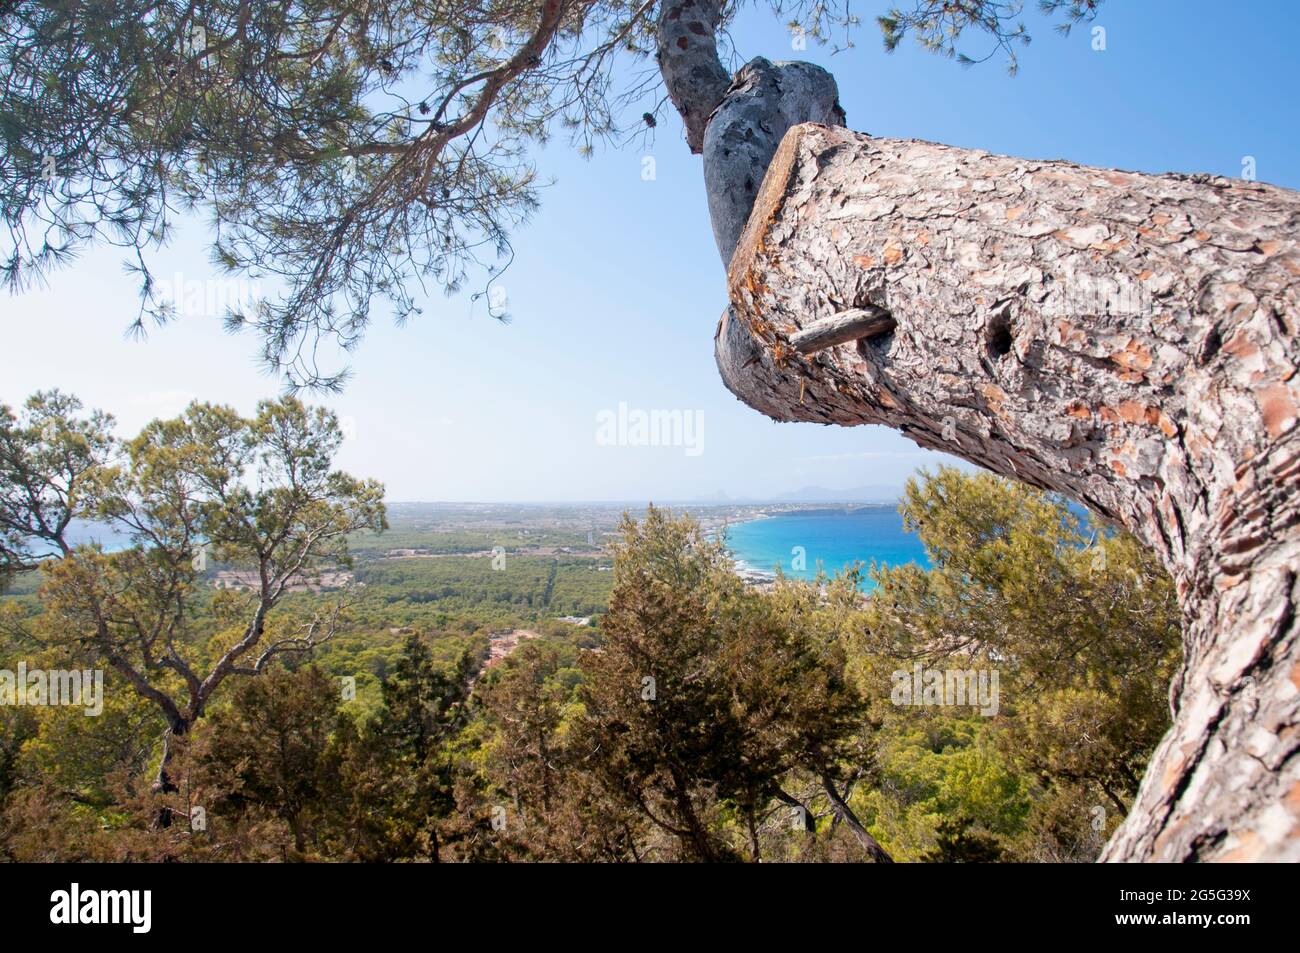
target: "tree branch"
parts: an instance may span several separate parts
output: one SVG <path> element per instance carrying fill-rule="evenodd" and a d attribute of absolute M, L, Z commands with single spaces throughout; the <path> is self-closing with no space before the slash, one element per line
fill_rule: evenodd
<path fill-rule="evenodd" d="M 731 79 L 717 52 L 716 31 L 720 24 L 722 3 L 718 0 L 685 0 L 681 2 L 662 4 L 656 31 L 657 50 L 656 58 L 670 98 L 685 124 L 687 144 L 693 154 L 702 154 L 706 128 L 711 114 L 723 99 Z"/>

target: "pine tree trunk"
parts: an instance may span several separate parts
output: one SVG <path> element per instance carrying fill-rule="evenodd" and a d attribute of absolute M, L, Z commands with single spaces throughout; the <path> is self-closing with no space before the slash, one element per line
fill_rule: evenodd
<path fill-rule="evenodd" d="M 873 138 L 834 127 L 806 124 L 790 129 L 772 161 L 728 270 L 730 308 L 719 324 L 715 352 L 724 382 L 743 401 L 776 419 L 891 426 L 925 447 L 947 451 L 1009 477 L 1063 493 L 1131 530 L 1155 549 L 1174 579 L 1184 614 L 1184 664 L 1170 691 L 1175 723 L 1155 753 L 1133 808 L 1103 853 L 1106 860 L 1300 860 L 1300 665 L 1296 613 L 1300 560 L 1298 319 L 1300 315 L 1300 194 L 1265 185 L 1207 176 L 1156 176 L 997 156 L 916 141 Z M 870 336 L 831 345 L 855 326 Z"/>

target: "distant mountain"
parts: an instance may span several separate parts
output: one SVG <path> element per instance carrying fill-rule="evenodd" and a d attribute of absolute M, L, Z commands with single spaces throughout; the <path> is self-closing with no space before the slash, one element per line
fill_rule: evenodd
<path fill-rule="evenodd" d="M 695 499 L 696 502 L 705 503 L 718 503 L 722 504 L 729 503 L 738 502 L 737 498 L 734 498 L 724 490 L 719 489 L 713 493 L 702 494 Z"/>
<path fill-rule="evenodd" d="M 776 500 L 782 502 L 844 502 L 867 503 L 896 503 L 902 494 L 902 485 L 868 485 L 844 489 L 829 489 L 818 486 L 803 487 L 795 491 L 778 496 Z"/>
<path fill-rule="evenodd" d="M 818 486 L 806 486 L 794 491 L 771 496 L 734 496 L 722 490 L 686 498 L 663 497 L 654 499 L 655 503 L 706 506 L 748 506 L 781 503 L 868 503 L 895 504 L 903 494 L 901 485 L 869 485 L 843 489 L 830 489 Z M 567 509 L 577 507 L 603 508 L 644 505 L 644 499 L 617 500 L 533 502 L 405 501 L 388 501 L 389 507 L 395 511 L 410 514 L 421 510 L 442 511 L 477 511 L 485 514 L 505 509 L 524 510 Z"/>
<path fill-rule="evenodd" d="M 757 497 L 751 496 L 732 496 L 723 491 L 701 495 L 688 502 L 700 504 L 726 504 L 749 505 L 771 503 L 882 503 L 891 504 L 897 502 L 902 494 L 902 485 L 868 485 L 844 489 L 830 489 L 818 486 L 806 486 L 794 491 L 772 496 Z"/>

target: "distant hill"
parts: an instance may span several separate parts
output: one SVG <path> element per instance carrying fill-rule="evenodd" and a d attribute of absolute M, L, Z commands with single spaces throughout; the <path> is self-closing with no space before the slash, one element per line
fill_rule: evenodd
<path fill-rule="evenodd" d="M 785 502 L 852 502 L 893 503 L 898 501 L 902 494 L 902 486 L 869 485 L 837 490 L 816 486 L 804 487 L 790 493 L 784 494 L 776 499 Z"/>
<path fill-rule="evenodd" d="M 793 491 L 769 497 L 736 497 L 722 491 L 697 497 L 691 502 L 717 504 L 814 503 L 896 503 L 902 495 L 902 485 L 868 485 L 844 489 L 830 489 L 818 486 L 806 486 Z"/>
<path fill-rule="evenodd" d="M 830 489 L 818 486 L 808 486 L 773 496 L 736 496 L 721 490 L 688 498 L 656 497 L 653 502 L 664 504 L 711 506 L 758 506 L 777 503 L 861 503 L 894 504 L 903 496 L 901 485 L 870 485 L 841 489 Z M 484 517 L 498 516 L 507 511 L 535 516 L 547 512 L 560 515 L 577 508 L 605 509 L 645 505 L 646 499 L 621 500 L 529 502 L 498 501 L 494 502 L 450 501 L 388 501 L 389 508 L 398 513 L 416 513 L 422 511 L 433 513 L 455 512 L 464 515 L 476 513 Z"/>

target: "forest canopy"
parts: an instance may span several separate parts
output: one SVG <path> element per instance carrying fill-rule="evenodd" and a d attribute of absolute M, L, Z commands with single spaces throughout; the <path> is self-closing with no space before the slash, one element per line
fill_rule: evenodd
<path fill-rule="evenodd" d="M 70 706 L 0 705 L 0 852 L 9 859 L 798 861 L 1091 860 L 1130 807 L 1148 757 L 1169 721 L 1165 690 L 1178 659 L 1178 615 L 1170 582 L 1151 555 L 1126 534 L 1097 528 L 1060 499 L 996 477 L 942 469 L 909 483 L 901 513 L 926 546 L 932 565 L 854 568 L 837 577 L 751 587 L 735 574 L 723 543 L 689 517 L 656 508 L 619 526 L 609 574 L 594 555 L 509 556 L 498 572 L 489 556 L 458 553 L 464 530 L 441 556 L 351 558 L 343 542 L 360 527 L 384 528 L 378 488 L 330 470 L 333 420 L 290 399 L 265 403 L 253 419 L 202 404 L 121 444 L 71 397 L 47 393 L 0 417 L 7 565 L 19 584 L 0 603 L 0 670 L 101 670 L 103 706 L 93 718 Z M 69 544 L 61 532 L 74 514 L 121 521 L 132 537 L 123 548 Z M 39 466 L 50 474 L 39 508 L 20 509 Z M 232 476 L 255 459 L 266 477 L 257 495 Z M 262 577 L 268 584 L 219 588 L 220 579 Z M 19 545 L 48 530 L 51 552 Z M 856 584 L 864 570 L 876 581 L 870 598 Z M 489 651 L 510 630 L 513 650 Z"/>

